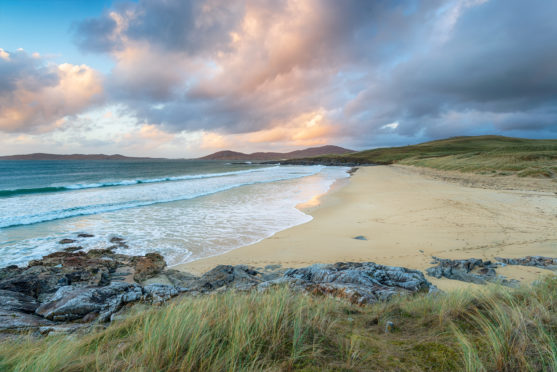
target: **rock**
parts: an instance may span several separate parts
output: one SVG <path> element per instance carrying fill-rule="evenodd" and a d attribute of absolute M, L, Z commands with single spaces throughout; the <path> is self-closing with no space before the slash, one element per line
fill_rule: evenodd
<path fill-rule="evenodd" d="M 0 289 L 16 292 L 39 299 L 41 295 L 55 292 L 58 287 L 60 286 L 59 281 L 65 279 L 64 275 L 60 273 L 60 268 L 49 268 L 41 266 L 36 266 L 24 269 L 10 270 L 0 269 L 0 278 L 4 276 L 7 271 L 12 273 L 12 275 L 7 275 L 2 279 L 0 281 Z"/>
<path fill-rule="evenodd" d="M 485 284 L 488 282 L 498 282 L 504 285 L 511 286 L 516 286 L 519 282 L 515 280 L 506 278 L 496 274 L 496 269 L 498 265 L 491 262 L 473 258 L 460 260 L 442 259 L 433 256 L 434 261 L 431 263 L 436 263 L 437 266 L 429 268 L 425 271 L 428 275 L 438 278 L 445 277 L 450 279 L 479 284 Z"/>
<path fill-rule="evenodd" d="M 514 265 L 531 266 L 550 270 L 557 271 L 557 258 L 546 257 L 542 256 L 525 256 L 527 257 L 514 259 L 512 258 L 504 258 L 496 257 L 495 259 L 500 262 L 506 264 L 510 265 Z"/>
<path fill-rule="evenodd" d="M 144 294 L 144 300 L 155 304 L 159 304 L 165 302 L 171 298 L 176 296 L 179 294 L 179 290 L 175 287 L 166 285 L 156 284 L 147 285 L 143 288 Z"/>
<path fill-rule="evenodd" d="M 94 235 L 86 233 L 79 233 L 77 236 L 80 238 L 89 238 L 94 237 Z"/>
<path fill-rule="evenodd" d="M 79 246 L 71 246 L 63 249 L 65 250 L 63 251 L 72 253 L 78 251 L 79 251 L 83 249 L 83 247 Z"/>
<path fill-rule="evenodd" d="M 287 270 L 282 278 L 269 282 L 265 282 L 259 285 L 258 289 L 263 290 L 271 285 L 286 283 L 295 289 L 299 289 L 318 294 L 329 294 L 347 299 L 354 303 L 363 304 L 386 300 L 397 294 L 406 294 L 425 291 L 430 292 L 438 290 L 428 281 L 420 271 L 397 267 L 379 265 L 372 262 L 357 263 L 351 262 L 342 262 L 330 265 L 317 264 L 304 268 Z"/>
<path fill-rule="evenodd" d="M 35 329 L 41 326 L 50 325 L 53 323 L 34 314 L 30 314 L 17 311 L 0 309 L 0 331 L 23 331 L 31 329 Z"/>
<path fill-rule="evenodd" d="M 115 248 L 125 249 L 129 248 L 124 239 L 119 237 L 113 237 L 108 241 L 113 244 L 115 244 L 112 246 L 108 248 L 110 249 L 117 249 Z"/>
<path fill-rule="evenodd" d="M 91 287 L 108 285 L 113 281 L 119 280 L 133 282 L 135 277 L 138 282 L 161 272 L 165 265 L 164 259 L 158 254 L 149 254 L 145 256 L 131 256 L 115 254 L 109 249 L 98 249 L 87 252 L 56 252 L 48 255 L 39 260 L 32 260 L 26 268 L 20 268 L 15 265 L 0 269 L 0 289 L 16 292 L 44 301 L 61 287 L 70 285 Z"/>
<path fill-rule="evenodd" d="M 104 287 L 82 287 L 66 286 L 59 288 L 52 298 L 37 308 L 36 313 L 41 316 L 50 320 L 59 321 L 68 321 L 82 319 L 89 314 L 94 313 L 99 314 L 99 320 L 104 321 L 108 320 L 112 314 L 119 310 L 123 304 L 141 300 L 143 293 L 142 289 L 139 285 L 120 282 L 116 282 Z"/>
<path fill-rule="evenodd" d="M 78 332 L 79 331 L 89 330 L 91 325 L 83 324 L 69 323 L 71 324 L 55 324 L 44 326 L 39 327 L 39 333 L 42 335 L 66 335 Z"/>
<path fill-rule="evenodd" d="M 271 265 L 266 265 L 264 268 L 264 270 L 269 271 L 275 271 L 281 268 L 282 266 L 279 264 L 269 264 Z"/>
<path fill-rule="evenodd" d="M 208 292 L 213 291 L 222 287 L 231 288 L 238 290 L 247 290 L 252 288 L 262 282 L 261 273 L 245 265 L 229 266 L 231 265 L 219 265 L 201 276 L 197 281 L 193 281 L 189 289 L 187 289 L 202 292 Z"/>
<path fill-rule="evenodd" d="M 159 284 L 173 286 L 179 288 L 187 288 L 192 287 L 195 282 L 200 279 L 197 276 L 184 272 L 171 269 L 168 269 L 155 276 L 145 280 L 143 282 L 144 285 L 155 284 Z"/>
<path fill-rule="evenodd" d="M 39 306 L 39 302 L 35 298 L 16 292 L 5 290 L 0 290 L 0 309 L 7 311 L 17 311 L 25 313 L 34 313 L 38 306 Z"/>
<path fill-rule="evenodd" d="M 44 333 L 56 333 L 73 332 L 73 323 L 100 324 L 123 316 L 120 310 L 140 302 L 146 304 L 161 304 L 183 292 L 191 296 L 222 292 L 230 289 L 244 291 L 253 289 L 264 290 L 278 284 L 286 284 L 297 290 L 302 290 L 318 294 L 328 294 L 346 298 L 355 303 L 362 304 L 388 299 L 394 295 L 436 290 L 420 272 L 399 267 L 384 266 L 373 263 L 339 263 L 332 265 L 315 265 L 299 269 L 283 269 L 277 265 L 268 266 L 261 272 L 245 265 L 220 265 L 200 276 L 172 270 L 164 270 L 166 265 L 162 256 L 156 253 L 150 253 L 143 256 L 129 256 L 115 253 L 110 249 L 98 249 L 87 252 L 57 252 L 31 262 L 24 269 L 13 265 L 0 270 L 0 321 L 4 321 L 0 330 L 36 329 L 43 326 Z"/>
<path fill-rule="evenodd" d="M 107 248 L 105 249 L 92 249 L 87 252 L 87 255 L 91 257 L 107 257 L 115 253 L 113 251 L 111 248 Z"/>
<path fill-rule="evenodd" d="M 58 243 L 63 245 L 68 244 L 74 243 L 77 241 L 75 240 L 66 238 L 61 240 Z"/>
<path fill-rule="evenodd" d="M 132 264 L 135 270 L 134 279 L 139 282 L 141 282 L 160 273 L 165 267 L 166 263 L 162 255 L 155 253 L 148 253 L 144 256 L 137 256 L 132 259 Z"/>

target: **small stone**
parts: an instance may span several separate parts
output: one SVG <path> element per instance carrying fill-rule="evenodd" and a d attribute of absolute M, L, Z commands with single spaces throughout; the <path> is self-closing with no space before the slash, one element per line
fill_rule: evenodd
<path fill-rule="evenodd" d="M 94 235 L 86 233 L 81 233 L 77 235 L 80 238 L 89 238 L 94 237 Z"/>
<path fill-rule="evenodd" d="M 57 243 L 64 245 L 65 244 L 69 244 L 74 243 L 77 241 L 73 239 L 71 239 L 66 238 L 61 240 Z"/>

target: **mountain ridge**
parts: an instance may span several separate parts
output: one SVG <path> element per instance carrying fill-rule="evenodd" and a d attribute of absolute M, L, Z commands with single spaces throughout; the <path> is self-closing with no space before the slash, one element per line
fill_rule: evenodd
<path fill-rule="evenodd" d="M 34 153 L 30 154 L 12 155 L 4 156 L 0 156 L 0 160 L 160 160 L 165 158 L 137 157 L 130 157 L 119 154 L 108 155 L 104 154 L 71 154 L 67 155 L 61 154 L 39 153 Z"/>
<path fill-rule="evenodd" d="M 285 153 L 275 152 L 257 152 L 248 154 L 229 150 L 219 151 L 209 155 L 197 159 L 202 160 L 232 160 L 245 161 L 260 160 L 264 161 L 298 159 L 306 157 L 328 155 L 338 155 L 352 153 L 356 151 L 332 145 L 326 145 L 324 146 L 307 148 L 302 150 L 297 150 Z"/>

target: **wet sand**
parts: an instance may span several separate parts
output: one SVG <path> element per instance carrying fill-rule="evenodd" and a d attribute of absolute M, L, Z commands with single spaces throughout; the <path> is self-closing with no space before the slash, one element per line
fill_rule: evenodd
<path fill-rule="evenodd" d="M 401 166 L 374 166 L 360 168 L 348 181 L 334 187 L 328 194 L 299 208 L 315 217 L 312 221 L 280 232 L 258 243 L 220 255 L 180 265 L 174 268 L 200 274 L 219 264 L 245 264 L 260 267 L 271 264 L 279 264 L 285 267 L 301 267 L 316 263 L 332 263 L 340 261 L 371 261 L 385 265 L 400 266 L 422 270 L 431 266 L 431 256 L 456 259 L 468 258 L 521 257 L 532 255 L 557 256 L 557 185 L 554 181 L 521 179 L 514 190 L 509 190 L 510 178 L 504 178 L 499 182 L 496 177 L 468 175 L 460 178 L 458 174 Z M 550 271 L 532 267 L 508 266 L 497 270 L 499 274 L 527 283 Z M 432 279 L 442 290 L 474 285 L 447 279 Z M 353 239 L 362 235 L 366 240 Z"/>

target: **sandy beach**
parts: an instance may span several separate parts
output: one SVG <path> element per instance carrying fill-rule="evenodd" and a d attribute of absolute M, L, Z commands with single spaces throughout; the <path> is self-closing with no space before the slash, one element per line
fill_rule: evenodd
<path fill-rule="evenodd" d="M 258 243 L 240 248 L 221 255 L 192 262 L 175 267 L 181 270 L 199 274 L 219 264 L 245 264 L 257 267 L 278 263 L 284 267 L 301 267 L 316 263 L 332 263 L 340 261 L 371 261 L 382 264 L 425 270 L 431 266 L 431 257 L 459 259 L 467 258 L 522 257 L 529 255 L 557 256 L 557 184 L 549 180 L 499 178 L 475 175 L 467 175 L 401 166 L 375 166 L 360 168 L 349 180 L 337 185 L 327 194 L 299 208 L 314 217 L 312 221 L 280 232 Z M 508 266 L 498 270 L 499 274 L 528 283 L 550 271 L 532 267 Z M 433 278 L 432 282 L 442 289 L 474 285 L 451 280 Z M 362 235 L 366 240 L 353 239 Z"/>

